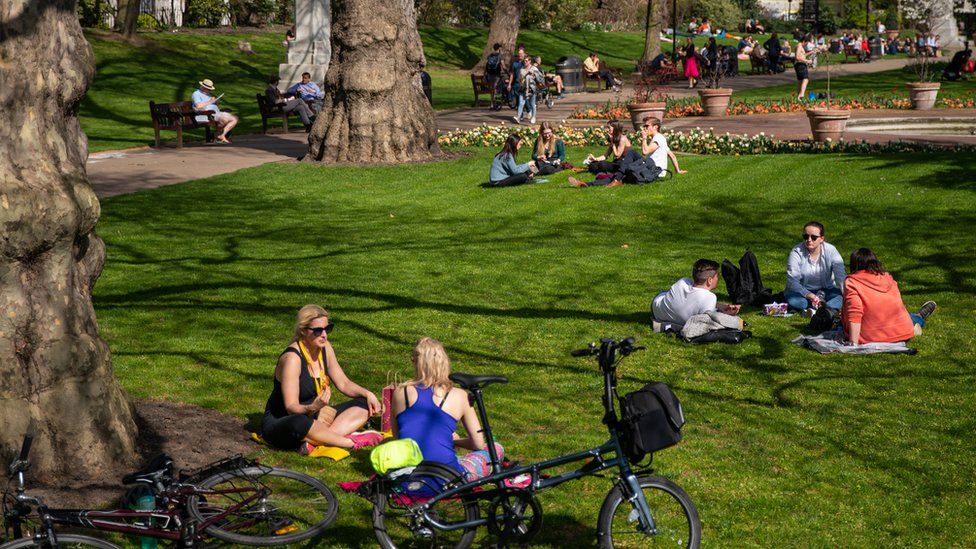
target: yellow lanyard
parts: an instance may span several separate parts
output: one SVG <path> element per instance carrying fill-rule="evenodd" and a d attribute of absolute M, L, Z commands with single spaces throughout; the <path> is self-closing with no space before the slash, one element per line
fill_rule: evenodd
<path fill-rule="evenodd" d="M 312 376 L 312 360 L 308 351 L 303 342 L 299 341 L 300 351 L 307 361 L 309 374 L 312 378 L 316 388 L 317 395 L 321 394 L 324 388 L 328 386 L 329 382 L 328 377 L 324 375 L 324 370 L 325 366 L 323 360 L 323 354 L 321 349 L 319 349 L 318 356 L 318 361 L 322 370 L 319 376 Z"/>

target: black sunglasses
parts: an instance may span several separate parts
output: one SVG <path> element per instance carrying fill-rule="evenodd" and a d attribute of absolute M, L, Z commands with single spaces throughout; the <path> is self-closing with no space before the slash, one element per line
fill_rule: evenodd
<path fill-rule="evenodd" d="M 331 333 L 334 327 L 334 323 L 330 321 L 325 327 L 310 327 L 306 329 L 312 332 L 315 337 L 320 337 L 324 331 L 327 334 Z"/>
<path fill-rule="evenodd" d="M 823 236 L 819 235 L 813 235 L 805 234 L 802 236 L 803 240 L 808 240 L 815 241 L 821 238 Z"/>

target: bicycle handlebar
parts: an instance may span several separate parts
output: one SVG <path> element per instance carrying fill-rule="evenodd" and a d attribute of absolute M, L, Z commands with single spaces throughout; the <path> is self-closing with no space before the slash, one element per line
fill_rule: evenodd
<path fill-rule="evenodd" d="M 611 339 L 602 339 L 600 345 L 591 342 L 588 348 L 573 350 L 570 354 L 574 357 L 595 356 L 600 355 L 601 349 L 605 346 L 619 353 L 625 357 L 633 352 L 646 349 L 646 347 L 640 346 L 635 346 L 636 341 L 634 337 L 627 337 L 618 342 Z"/>

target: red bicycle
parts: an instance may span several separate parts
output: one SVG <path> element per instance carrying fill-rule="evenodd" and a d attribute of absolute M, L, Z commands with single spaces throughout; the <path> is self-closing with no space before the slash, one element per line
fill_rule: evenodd
<path fill-rule="evenodd" d="M 132 501 L 139 498 L 150 503 L 148 510 L 119 509 L 109 510 L 57 509 L 48 507 L 40 497 L 27 495 L 25 488 L 25 473 L 29 467 L 27 459 L 32 440 L 28 434 L 24 440 L 20 454 L 10 465 L 11 480 L 16 479 L 14 491 L 3 494 L 4 527 L 11 541 L 0 545 L 0 549 L 36 547 L 92 547 L 114 549 L 119 546 L 98 538 L 59 531 L 59 527 L 93 530 L 169 540 L 179 547 L 192 547 L 211 537 L 231 543 L 253 546 L 275 546 L 299 542 L 319 535 L 334 521 L 338 510 L 337 500 L 329 488 L 317 479 L 295 471 L 265 466 L 239 455 L 214 462 L 195 471 L 175 473 L 172 459 L 165 455 L 158 456 L 143 469 L 125 476 L 121 482 L 132 486 L 125 499 Z"/>

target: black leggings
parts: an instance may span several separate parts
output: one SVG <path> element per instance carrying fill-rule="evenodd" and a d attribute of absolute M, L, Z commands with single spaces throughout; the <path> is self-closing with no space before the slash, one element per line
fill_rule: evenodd
<path fill-rule="evenodd" d="M 603 160 L 605 161 L 592 161 L 588 167 L 588 171 L 593 174 L 608 173 L 615 173 L 619 171 L 620 161 L 611 162 Z"/>
<path fill-rule="evenodd" d="M 292 450 L 297 449 L 305 439 L 314 422 L 314 418 L 304 414 L 293 414 L 278 418 L 266 412 L 262 422 L 261 436 L 268 444 L 279 449 Z M 368 410 L 368 405 L 365 398 L 357 397 L 335 407 L 337 416 L 349 409 L 356 407 Z"/>
<path fill-rule="evenodd" d="M 529 172 L 525 172 L 521 173 L 515 174 L 503 180 L 490 182 L 492 187 L 499 187 L 514 186 L 524 184 L 529 181 Z"/>
<path fill-rule="evenodd" d="M 550 175 L 558 172 L 562 170 L 561 165 L 554 164 L 546 161 L 541 161 L 537 163 L 538 175 Z"/>

